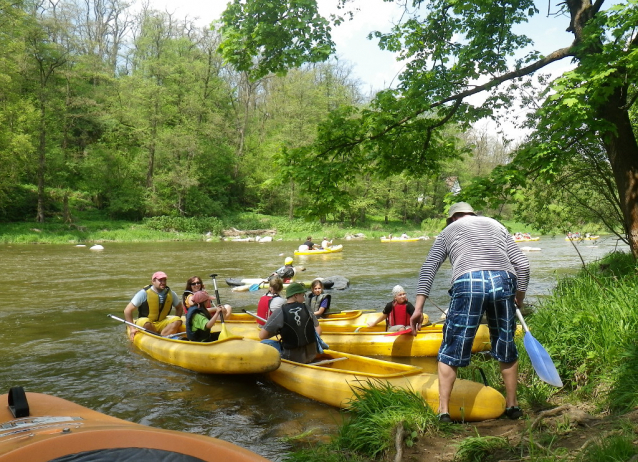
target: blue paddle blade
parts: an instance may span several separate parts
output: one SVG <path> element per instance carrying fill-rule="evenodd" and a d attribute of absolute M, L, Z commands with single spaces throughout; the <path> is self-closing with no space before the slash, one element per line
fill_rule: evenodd
<path fill-rule="evenodd" d="M 533 367 L 541 380 L 551 385 L 558 387 L 562 387 L 563 385 L 555 366 L 551 358 L 548 353 L 544 348 L 532 335 L 528 330 L 524 337 L 524 344 Z"/>
<path fill-rule="evenodd" d="M 249 287 L 249 291 L 251 291 L 251 292 L 259 290 L 260 286 L 260 283 L 255 283 Z"/>

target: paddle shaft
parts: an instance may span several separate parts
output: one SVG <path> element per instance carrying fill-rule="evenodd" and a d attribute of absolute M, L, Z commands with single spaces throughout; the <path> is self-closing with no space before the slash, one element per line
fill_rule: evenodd
<path fill-rule="evenodd" d="M 516 314 L 525 332 L 529 332 L 529 329 L 523 318 L 522 313 L 521 313 L 519 308 L 517 306 L 516 310 Z"/>
<path fill-rule="evenodd" d="M 267 320 L 255 314 L 244 309 L 242 309 L 243 312 L 250 315 L 259 320 L 265 323 L 266 321 Z"/>
<path fill-rule="evenodd" d="M 220 320 L 222 324 L 224 323 L 223 312 L 223 308 L 221 305 L 219 293 L 216 281 L 216 278 L 217 274 L 211 274 L 210 276 L 212 279 L 214 284 L 214 288 L 216 300 L 216 303 L 220 310 Z"/>
<path fill-rule="evenodd" d="M 153 335 L 162 336 L 158 333 L 152 331 L 120 318 L 110 314 L 107 314 L 107 316 L 118 321 L 126 324 L 134 328 L 145 332 Z"/>

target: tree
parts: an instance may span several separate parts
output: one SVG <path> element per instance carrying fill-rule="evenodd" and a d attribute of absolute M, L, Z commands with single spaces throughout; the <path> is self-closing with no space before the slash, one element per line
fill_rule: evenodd
<path fill-rule="evenodd" d="M 576 67 L 556 82 L 545 84 L 548 96 L 538 114 L 536 129 L 545 131 L 544 143 L 529 152 L 532 160 L 528 165 L 537 172 L 550 172 L 558 165 L 571 163 L 571 152 L 567 148 L 583 137 L 594 135 L 602 145 L 613 175 L 623 217 L 623 228 L 634 257 L 638 257 L 638 145 L 629 114 L 638 97 L 636 85 L 638 78 L 638 4 L 634 1 L 621 2 L 603 11 L 604 0 L 570 0 L 560 3 L 557 17 L 568 17 L 566 26 L 575 38 L 570 46 L 544 53 L 533 51 L 520 55 L 532 42 L 529 37 L 515 33 L 515 27 L 539 12 L 531 0 L 412 0 L 413 11 L 406 9 L 406 19 L 389 33 L 373 33 L 382 48 L 397 52 L 406 63 L 397 88 L 379 92 L 369 107 L 343 110 L 322 127 L 312 148 L 319 156 L 329 152 L 344 158 L 360 156 L 364 151 L 377 170 L 388 174 L 403 171 L 415 173 L 424 169 L 438 169 L 442 158 L 452 154 L 442 129 L 453 122 L 465 128 L 484 117 L 493 116 L 498 109 L 511 107 L 524 78 L 559 60 L 571 59 Z M 244 30 L 238 25 L 243 18 L 258 22 L 273 12 L 274 3 L 255 0 L 235 0 L 223 16 L 228 42 L 240 43 Z M 291 31 L 283 24 L 278 38 L 284 45 L 272 46 L 273 36 L 258 51 L 260 63 L 283 63 L 289 53 Z M 475 105 L 467 98 L 480 93 L 488 95 L 484 103 Z M 307 39 L 313 38 L 307 28 L 296 31 Z M 295 44 L 304 45 L 309 42 L 302 37 Z M 281 71 L 274 64 L 270 71 Z M 339 0 L 343 7 L 349 0 Z"/>

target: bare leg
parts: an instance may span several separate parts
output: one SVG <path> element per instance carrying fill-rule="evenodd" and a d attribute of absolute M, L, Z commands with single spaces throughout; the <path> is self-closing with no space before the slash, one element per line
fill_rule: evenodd
<path fill-rule="evenodd" d="M 518 406 L 517 395 L 516 396 L 518 373 L 518 360 L 510 363 L 504 363 L 500 362 L 499 364 L 505 387 L 506 393 L 506 407 L 511 407 Z"/>
<path fill-rule="evenodd" d="M 457 376 L 457 368 L 438 361 L 439 396 L 439 413 L 441 414 L 449 412 L 449 401 L 452 389 Z"/>
<path fill-rule="evenodd" d="M 162 336 L 166 336 L 178 333 L 179 329 L 182 324 L 182 320 L 178 320 L 169 324 L 162 330 L 161 334 Z"/>
<path fill-rule="evenodd" d="M 148 322 L 149 323 L 145 323 L 143 327 L 147 330 L 151 331 L 152 332 L 156 332 L 157 334 L 157 331 L 155 327 L 152 323 Z"/>

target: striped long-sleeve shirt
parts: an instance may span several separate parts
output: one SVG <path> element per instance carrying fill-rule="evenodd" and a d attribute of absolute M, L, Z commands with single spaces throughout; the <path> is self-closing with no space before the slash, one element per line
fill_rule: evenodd
<path fill-rule="evenodd" d="M 420 271 L 417 289 L 417 295 L 429 296 L 436 272 L 449 255 L 452 268 L 451 283 L 464 273 L 473 271 L 492 270 L 502 270 L 510 272 L 517 276 L 517 290 L 525 292 L 529 281 L 529 261 L 519 248 L 504 226 L 494 219 L 470 215 L 466 215 L 447 226 L 436 239 Z"/>

